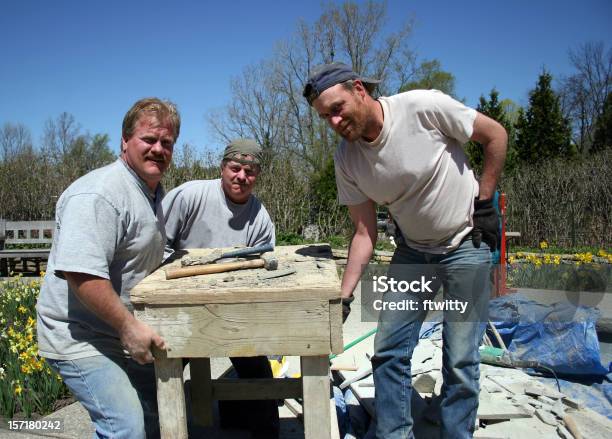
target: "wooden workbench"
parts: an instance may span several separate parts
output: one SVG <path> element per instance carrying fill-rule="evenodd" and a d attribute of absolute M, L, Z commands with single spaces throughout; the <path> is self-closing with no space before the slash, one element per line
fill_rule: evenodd
<path fill-rule="evenodd" d="M 269 278 L 274 272 L 259 268 L 169 280 L 165 280 L 165 269 L 180 267 L 180 257 L 143 279 L 130 293 L 136 317 L 149 325 L 165 339 L 168 350 L 155 352 L 155 364 L 160 422 L 162 438 L 187 438 L 185 398 L 183 388 L 183 358 L 191 358 L 192 402 L 194 419 L 203 426 L 212 424 L 212 403 L 214 399 L 275 399 L 303 397 L 305 437 L 309 439 L 330 438 L 331 421 L 328 354 L 342 352 L 342 325 L 340 295 L 340 284 L 329 245 L 277 247 L 273 253 L 279 261 L 278 273 L 295 269 L 294 273 L 276 278 Z M 245 357 L 259 355 L 292 355 L 301 357 L 301 378 L 232 380 L 228 379 L 211 380 L 209 357 Z M 193 249 L 186 252 L 192 257 L 205 256 L 214 249 Z"/>

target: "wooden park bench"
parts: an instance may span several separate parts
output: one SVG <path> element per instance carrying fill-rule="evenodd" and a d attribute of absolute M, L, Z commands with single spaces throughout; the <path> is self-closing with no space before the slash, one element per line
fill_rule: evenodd
<path fill-rule="evenodd" d="M 55 225 L 55 221 L 8 221 L 0 218 L 0 274 L 7 277 L 15 268 L 18 262 L 21 261 L 24 272 L 28 270 L 28 261 L 33 261 L 36 267 L 36 272 L 40 272 L 40 263 L 47 260 L 49 256 Z M 6 249 L 5 245 L 16 245 L 14 244 L 44 245 L 48 248 L 14 248 Z"/>

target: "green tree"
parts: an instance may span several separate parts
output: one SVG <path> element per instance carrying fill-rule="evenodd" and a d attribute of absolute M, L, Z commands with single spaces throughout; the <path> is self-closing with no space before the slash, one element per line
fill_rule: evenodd
<path fill-rule="evenodd" d="M 563 116 L 559 102 L 559 98 L 551 87 L 552 75 L 545 71 L 539 77 L 536 88 L 530 92 L 529 105 L 526 111 L 520 110 L 517 123 L 515 127 L 517 132 L 516 145 L 518 157 L 521 161 L 532 163 L 555 157 L 570 157 L 574 152 L 571 142 L 571 129 L 568 120 Z"/>
<path fill-rule="evenodd" d="M 482 94 L 479 100 L 477 111 L 499 122 L 506 130 L 508 134 L 508 147 L 506 160 L 504 168 L 504 172 L 509 173 L 513 172 L 516 166 L 515 130 L 506 109 L 514 107 L 514 103 L 508 99 L 503 100 L 499 100 L 499 93 L 494 87 L 490 92 L 488 101 Z M 466 152 L 468 155 L 472 168 L 480 175 L 484 162 L 484 154 L 482 145 L 471 140 L 466 146 Z"/>
<path fill-rule="evenodd" d="M 453 74 L 442 70 L 440 61 L 436 59 L 431 60 L 425 60 L 416 68 L 412 80 L 402 85 L 399 91 L 401 92 L 418 89 L 436 89 L 454 97 L 455 95 L 455 78 Z"/>
<path fill-rule="evenodd" d="M 612 93 L 608 93 L 605 102 L 602 113 L 598 118 L 595 124 L 594 136 L 591 152 L 600 151 L 606 148 L 612 148 Z"/>

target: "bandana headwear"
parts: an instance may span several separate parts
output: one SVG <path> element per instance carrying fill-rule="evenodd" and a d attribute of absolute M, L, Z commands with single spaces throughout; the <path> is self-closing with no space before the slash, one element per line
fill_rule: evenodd
<path fill-rule="evenodd" d="M 307 100 L 310 105 L 322 93 L 327 89 L 341 83 L 351 80 L 360 80 L 371 94 L 376 86 L 381 80 L 361 76 L 356 73 L 346 64 L 338 62 L 328 64 L 325 64 L 314 67 L 307 81 L 303 90 L 303 95 Z"/>
<path fill-rule="evenodd" d="M 261 165 L 262 161 L 262 150 L 255 140 L 251 139 L 240 138 L 231 141 L 224 150 L 223 160 L 232 160 L 243 165 Z"/>

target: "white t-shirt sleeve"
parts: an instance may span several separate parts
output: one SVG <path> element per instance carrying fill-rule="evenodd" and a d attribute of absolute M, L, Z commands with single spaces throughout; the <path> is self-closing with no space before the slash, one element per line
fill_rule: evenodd
<path fill-rule="evenodd" d="M 78 194 L 70 197 L 62 209 L 58 239 L 55 245 L 55 271 L 84 273 L 110 280 L 109 268 L 112 262 L 121 236 L 119 212 L 104 198 L 95 194 Z"/>
<path fill-rule="evenodd" d="M 442 132 L 445 136 L 456 139 L 462 144 L 467 143 L 472 135 L 474 122 L 477 114 L 475 109 L 469 107 L 438 90 L 428 90 L 429 101 L 422 110 L 425 114 L 428 120 Z"/>
<path fill-rule="evenodd" d="M 360 204 L 370 199 L 360 190 L 355 181 L 346 170 L 343 158 L 339 150 L 337 150 L 334 156 L 335 170 L 335 175 L 338 194 L 338 203 L 344 205 L 355 205 Z"/>

